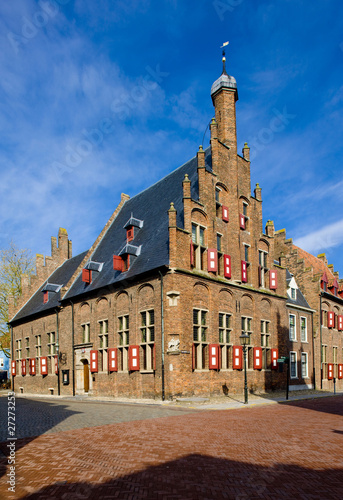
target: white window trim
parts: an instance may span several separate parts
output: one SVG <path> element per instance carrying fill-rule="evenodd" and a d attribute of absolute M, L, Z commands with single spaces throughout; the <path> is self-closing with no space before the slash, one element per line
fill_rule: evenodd
<path fill-rule="evenodd" d="M 303 316 L 300 316 L 300 341 L 303 343 L 308 343 L 308 330 L 307 326 L 308 324 L 307 317 Z M 304 340 L 302 340 L 301 335 L 302 335 L 302 331 L 301 324 L 302 319 L 305 319 L 305 324 L 306 328 L 305 329 L 305 333 L 306 339 Z"/>
<path fill-rule="evenodd" d="M 295 351 L 290 351 L 290 367 L 289 365 L 290 371 L 290 378 L 292 379 L 296 379 L 298 378 L 297 361 L 297 352 Z M 295 376 L 292 376 L 291 369 L 291 354 L 294 354 L 295 356 Z"/>
<path fill-rule="evenodd" d="M 301 374 L 302 378 L 308 378 L 308 353 L 302 352 L 301 355 Z M 306 375 L 303 375 L 303 364 L 302 360 L 303 356 L 306 356 Z"/>
<path fill-rule="evenodd" d="M 289 315 L 289 340 L 295 342 L 297 341 L 296 320 L 296 315 L 291 313 Z M 291 338 L 290 320 L 291 315 L 292 316 L 294 317 L 294 338 Z"/>

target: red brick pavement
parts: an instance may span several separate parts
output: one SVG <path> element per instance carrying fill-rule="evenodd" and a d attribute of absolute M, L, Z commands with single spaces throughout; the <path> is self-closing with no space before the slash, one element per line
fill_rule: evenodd
<path fill-rule="evenodd" d="M 16 494 L 7 492 L 7 476 L 2 462 L 2 478 L 0 482 L 0 499 L 77 499 L 164 500 L 262 499 L 343 499 L 343 397 L 331 397 L 309 401 L 234 410 L 208 411 L 184 415 L 122 423 L 45 435 L 37 438 L 18 441 L 16 456 Z M 5 453 L 7 443 L 1 443 L 1 449 Z"/>

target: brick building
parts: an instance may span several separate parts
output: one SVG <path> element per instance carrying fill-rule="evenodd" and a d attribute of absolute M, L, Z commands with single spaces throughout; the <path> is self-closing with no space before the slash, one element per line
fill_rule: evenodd
<path fill-rule="evenodd" d="M 88 252 L 72 257 L 67 231 L 60 229 L 57 242 L 53 237 L 51 257 L 37 256 L 37 275 L 31 281 L 23 276 L 23 297 L 12 316 L 12 370 L 16 391 L 29 393 L 84 394 L 160 398 L 170 398 L 180 395 L 211 395 L 243 391 L 243 358 L 239 335 L 246 333 L 250 340 L 247 352 L 249 390 L 267 390 L 286 386 L 286 373 L 279 373 L 277 359 L 296 351 L 289 338 L 289 311 L 296 311 L 297 317 L 306 317 L 308 343 L 303 342 L 301 348 L 312 360 L 312 309 L 319 310 L 309 299 L 293 299 L 288 293 L 290 282 L 280 236 L 270 220 L 263 231 L 261 189 L 258 184 L 251 195 L 249 148 L 245 142 L 241 156 L 237 151 L 235 106 L 238 98 L 236 80 L 226 73 L 224 57 L 222 74 L 212 85 L 211 94 L 216 114 L 210 126 L 211 144 L 205 151 L 200 147 L 195 157 L 146 190 L 132 198 L 122 194 L 121 202 Z M 308 361 L 308 374 L 305 378 L 293 377 L 292 384 L 313 384 L 313 362 Z M 291 265 L 290 269 L 302 290 L 302 281 Z"/>

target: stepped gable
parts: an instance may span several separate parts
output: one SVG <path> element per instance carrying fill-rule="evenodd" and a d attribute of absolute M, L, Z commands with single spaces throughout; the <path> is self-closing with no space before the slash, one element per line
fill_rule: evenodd
<path fill-rule="evenodd" d="M 299 258 L 304 260 L 306 267 L 313 267 L 313 275 L 318 274 L 322 275 L 326 273 L 328 279 L 333 281 L 335 277 L 333 273 L 330 269 L 325 263 L 324 261 L 300 248 L 293 244 L 293 248 L 297 250 Z"/>
<path fill-rule="evenodd" d="M 104 235 L 91 256 L 91 260 L 95 262 L 104 263 L 101 272 L 92 272 L 92 282 L 88 284 L 83 283 L 81 272 L 62 299 L 66 300 L 129 279 L 152 270 L 169 265 L 169 226 L 168 211 L 172 201 L 177 212 L 177 224 L 178 228 L 184 228 L 183 208 L 183 188 L 182 183 L 186 173 L 191 181 L 191 195 L 194 200 L 199 201 L 199 190 L 197 168 L 197 158 L 195 157 L 147 189 L 125 202 L 122 208 L 108 230 Z M 113 271 L 113 255 L 119 255 L 127 242 L 125 225 L 131 217 L 143 221 L 143 227 L 139 230 L 130 244 L 142 248 L 127 272 Z M 212 166 L 210 147 L 205 152 L 205 166 L 208 171 L 212 171 Z"/>
<path fill-rule="evenodd" d="M 43 290 L 47 283 L 55 284 L 65 286 L 68 282 L 73 274 L 84 258 L 87 252 L 84 252 L 72 258 L 67 260 L 49 276 L 49 277 L 32 296 L 23 306 L 11 320 L 11 324 L 22 319 L 41 313 L 45 313 L 50 309 L 54 309 L 60 305 L 61 291 L 54 293 L 50 293 L 48 303 L 43 303 Z"/>

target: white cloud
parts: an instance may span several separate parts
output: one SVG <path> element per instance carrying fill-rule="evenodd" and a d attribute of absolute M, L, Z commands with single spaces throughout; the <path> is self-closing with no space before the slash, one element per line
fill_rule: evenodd
<path fill-rule="evenodd" d="M 335 223 L 325 226 L 320 229 L 310 233 L 294 241 L 294 244 L 300 247 L 309 252 L 314 253 L 318 252 L 325 249 L 335 247 L 343 243 L 343 218 Z"/>

